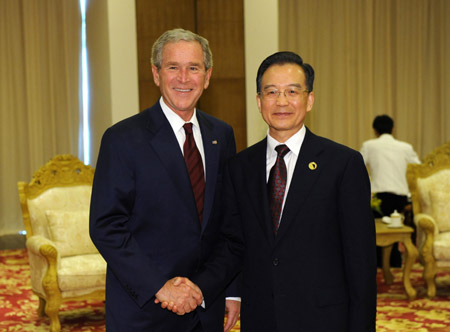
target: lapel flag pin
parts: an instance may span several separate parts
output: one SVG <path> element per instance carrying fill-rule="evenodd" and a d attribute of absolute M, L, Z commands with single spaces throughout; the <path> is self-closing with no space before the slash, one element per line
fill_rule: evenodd
<path fill-rule="evenodd" d="M 213 140 L 212 143 L 213 144 L 215 145 L 219 143 L 218 142 L 217 140 Z"/>
<path fill-rule="evenodd" d="M 310 170 L 313 170 L 317 169 L 317 164 L 314 162 L 310 162 L 309 165 L 308 164 Z"/>

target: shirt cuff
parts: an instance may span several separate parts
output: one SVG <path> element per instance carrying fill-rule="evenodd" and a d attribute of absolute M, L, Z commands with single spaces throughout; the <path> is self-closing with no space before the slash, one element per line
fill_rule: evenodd
<path fill-rule="evenodd" d="M 241 302 L 241 297 L 226 297 L 226 300 L 231 300 Z"/>
<path fill-rule="evenodd" d="M 226 300 L 231 300 L 241 302 L 241 297 L 226 297 Z M 205 301 L 203 299 L 201 306 L 204 309 L 206 309 Z"/>

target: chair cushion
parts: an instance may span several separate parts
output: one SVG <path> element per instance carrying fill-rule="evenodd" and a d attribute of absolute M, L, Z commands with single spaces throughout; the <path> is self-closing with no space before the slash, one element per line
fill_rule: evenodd
<path fill-rule="evenodd" d="M 87 210 L 70 211 L 62 210 L 47 210 L 46 215 L 48 223 L 49 234 L 52 241 L 54 241 L 58 249 L 59 254 L 63 257 L 68 256 L 99 253 L 98 251 L 92 242 L 89 235 L 89 211 Z"/>
<path fill-rule="evenodd" d="M 450 231 L 450 193 L 441 191 L 431 191 L 430 194 L 431 210 L 431 214 L 434 218 L 438 226 L 440 232 L 445 232 Z"/>
<path fill-rule="evenodd" d="M 93 254 L 65 257 L 61 259 L 58 269 L 58 283 L 62 292 L 72 291 L 96 288 L 104 288 L 106 276 L 106 263 L 102 256 L 98 254 Z"/>

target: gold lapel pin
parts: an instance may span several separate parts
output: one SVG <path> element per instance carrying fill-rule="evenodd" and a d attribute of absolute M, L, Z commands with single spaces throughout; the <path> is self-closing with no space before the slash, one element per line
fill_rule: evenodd
<path fill-rule="evenodd" d="M 213 140 L 212 143 L 213 144 L 215 145 L 219 143 L 218 142 L 217 140 Z"/>
<path fill-rule="evenodd" d="M 310 162 L 309 165 L 308 164 L 310 170 L 313 170 L 317 169 L 317 164 L 314 162 Z"/>

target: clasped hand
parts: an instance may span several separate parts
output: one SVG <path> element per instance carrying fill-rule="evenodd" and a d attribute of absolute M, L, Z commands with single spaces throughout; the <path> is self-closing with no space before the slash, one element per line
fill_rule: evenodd
<path fill-rule="evenodd" d="M 156 294 L 155 304 L 160 303 L 163 309 L 167 309 L 179 315 L 183 315 L 196 309 L 197 306 L 201 305 L 203 298 L 202 292 L 198 286 L 191 282 L 188 278 L 182 277 L 175 277 L 175 278 L 168 280 L 165 284 Z"/>

